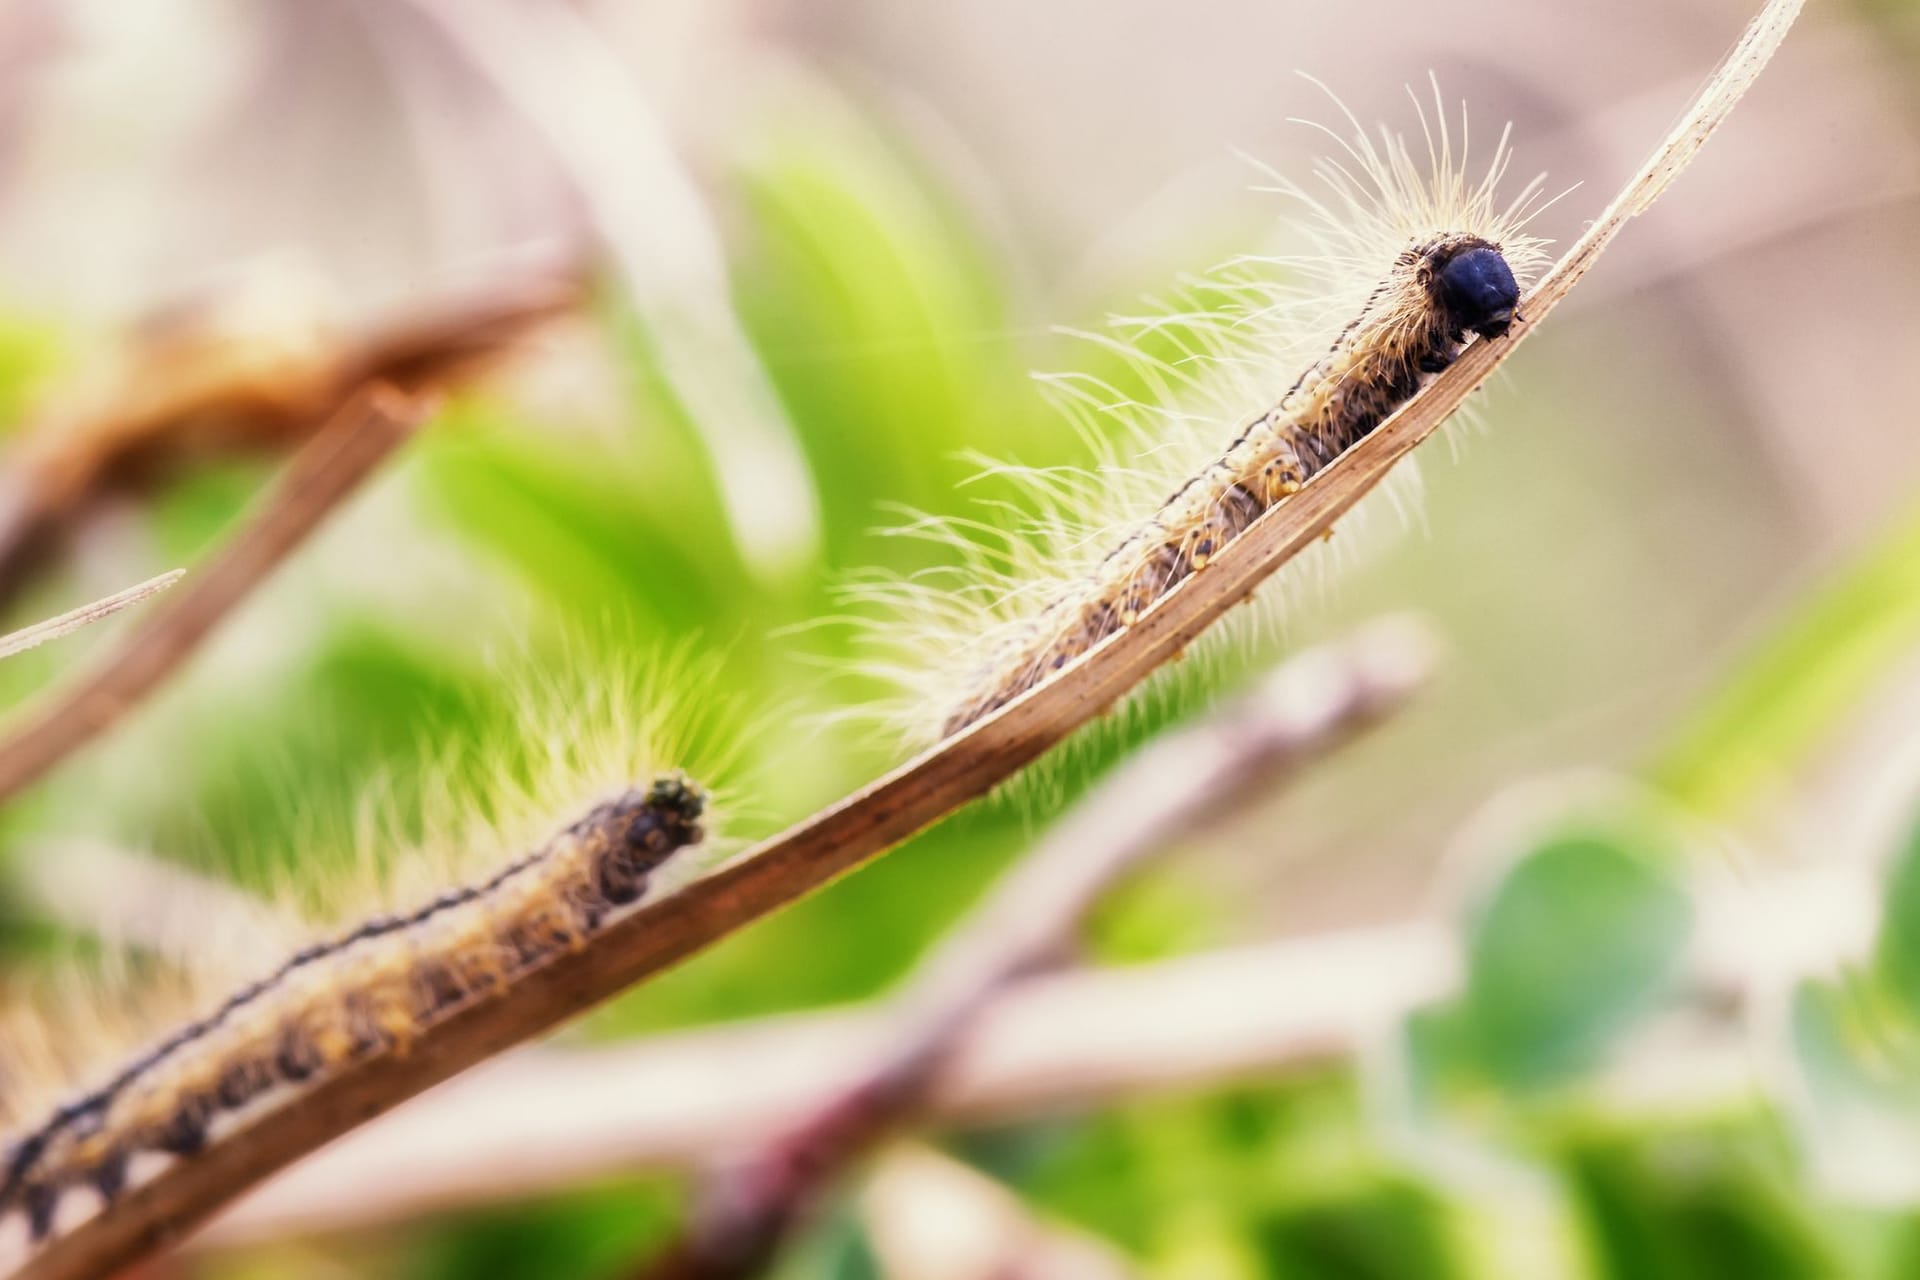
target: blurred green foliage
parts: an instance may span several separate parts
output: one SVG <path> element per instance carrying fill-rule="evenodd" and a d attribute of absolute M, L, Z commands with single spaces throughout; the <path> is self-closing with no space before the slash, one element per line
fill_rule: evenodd
<path fill-rule="evenodd" d="M 1853 565 L 1845 566 L 1801 603 L 1714 694 L 1654 766 L 1655 779 L 1676 798 L 1710 816 L 1722 816 L 1771 787 L 1782 785 L 1810 748 L 1817 744 L 1920 644 L 1920 517 L 1892 530 Z"/>
<path fill-rule="evenodd" d="M 479 398 L 460 401 L 345 523 L 401 509 L 400 590 L 350 537 L 331 535 L 245 613 L 215 651 L 113 743 L 91 752 L 3 820 L 17 850 L 40 830 L 98 829 L 266 886 L 332 855 L 313 833 L 347 825 L 370 785 L 386 778 L 401 801 L 421 752 L 476 750 L 525 732 L 506 670 L 560 662 L 616 668 L 643 652 L 723 650 L 728 700 L 714 735 L 740 739 L 738 835 L 760 833 L 868 778 L 890 759 L 869 733 L 795 727 L 860 695 L 845 635 L 828 627 L 788 633 L 835 609 L 832 585 L 855 567 L 928 568 L 927 546 L 869 536 L 895 506 L 958 511 L 968 449 L 1044 463 L 1074 457 L 1072 436 L 1033 391 L 1003 256 L 896 141 L 843 111 L 796 112 L 727 182 L 740 311 L 813 466 L 826 527 L 822 556 L 790 580 L 756 578 L 733 545 L 701 434 L 654 367 L 647 339 L 619 297 L 602 298 L 597 317 L 623 373 L 622 433 L 525 420 L 514 406 Z M 1627 803 L 1484 853 L 1484 891 L 1456 922 L 1466 978 L 1456 1000 L 1415 1011 L 1376 1060 L 1306 1076 L 1123 1105 L 1100 1114 L 955 1139 L 956 1149 L 1040 1207 L 1118 1244 L 1152 1277 L 1365 1280 L 1542 1274 L 1512 1261 L 1506 1213 L 1555 1233 L 1547 1254 L 1576 1275 L 1604 1278 L 1901 1276 L 1920 1261 L 1920 1226 L 1906 1209 L 1828 1205 L 1808 1195 L 1781 1100 L 1750 1096 L 1680 1113 L 1608 1100 L 1602 1081 L 1640 1033 L 1675 1005 L 1693 915 L 1684 842 L 1667 821 Z M 1072 773 L 1040 802 L 978 805 L 876 864 L 597 1014 L 587 1034 L 616 1035 L 861 998 L 883 989 L 1078 787 Z M 1764 781 L 1787 772 L 1920 638 L 1920 524 L 1897 532 L 1791 614 L 1648 773 L 1697 813 L 1726 818 Z M 510 1209 L 458 1215 L 340 1247 L 355 1271 L 424 1277 L 612 1276 L 673 1224 L 681 1194 L 665 1180 L 634 1180 Z M 1897 1113 L 1913 1100 L 1876 1082 L 1872 1064 L 1904 1046 L 1920 1007 L 1920 832 L 1893 870 L 1885 927 L 1867 977 L 1799 992 L 1785 1045 L 1809 1101 Z M 1156 881 L 1116 901 L 1098 923 L 1096 949 L 1110 959 L 1142 960 L 1208 939 L 1213 904 L 1202 889 Z M 184 562 L 223 536 L 263 477 L 257 466 L 206 470 L 163 494 L 148 523 L 158 558 Z M 1547 1186 L 1550 1208 L 1516 1210 L 1430 1154 L 1430 1145 L 1463 1142 Z M 60 348 L 33 328 L 0 326 L 0 412 L 12 417 Z M 850 1278 L 876 1274 L 852 1217 L 840 1216 L 802 1247 L 786 1273 Z M 73 657 L 36 652 L 0 669 L 0 695 L 18 701 Z M 224 1265 L 231 1274 L 324 1274 L 302 1246 Z M 1166 711 L 1110 735 L 1080 757 L 1087 774 L 1154 729 Z M 45 927 L 18 921 L 3 936 L 16 953 L 46 949 Z M 1383 1078 L 1411 1084 L 1412 1119 L 1379 1095 Z"/>

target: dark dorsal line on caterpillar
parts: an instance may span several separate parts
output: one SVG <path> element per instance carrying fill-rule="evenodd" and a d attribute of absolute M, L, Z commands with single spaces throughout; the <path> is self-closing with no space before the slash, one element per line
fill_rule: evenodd
<path fill-rule="evenodd" d="M 1127 629 L 1400 407 L 1471 342 L 1498 338 L 1512 324 L 1524 284 L 1547 263 L 1546 243 L 1527 228 L 1546 205 L 1539 177 L 1501 197 L 1512 154 L 1503 129 L 1483 164 L 1470 165 L 1466 116 L 1449 112 L 1435 86 L 1430 108 L 1416 99 L 1421 149 L 1391 130 L 1368 131 L 1334 99 L 1350 130 L 1313 125 L 1336 149 L 1316 162 L 1306 186 L 1266 171 L 1285 211 L 1273 243 L 1284 255 L 1244 254 L 1192 281 L 1167 305 L 1115 320 L 1116 333 L 1093 336 L 1105 359 L 1121 358 L 1124 378 L 1060 375 L 1047 379 L 1092 456 L 1088 464 L 1036 468 L 990 462 L 987 474 L 1016 492 L 982 498 L 979 518 L 927 513 L 895 531 L 939 547 L 940 562 L 911 574 L 867 573 L 845 587 L 869 673 L 900 691 L 875 709 L 917 749 L 968 728 Z M 1317 547 L 1256 596 L 1258 608 L 1232 611 L 1200 638 L 1203 651 L 1266 626 L 1290 584 L 1327 565 Z M 1418 474 L 1406 465 L 1364 507 L 1401 506 Z M 1340 543 L 1343 557 L 1367 541 L 1349 536 Z"/>
<path fill-rule="evenodd" d="M 1467 232 L 1447 232 L 1410 245 L 1400 253 L 1359 314 L 1274 406 L 1255 416 L 1223 452 L 1175 491 L 1101 560 L 1088 580 L 1044 608 L 1034 628 L 1000 645 L 977 669 L 970 694 L 947 714 L 941 732 L 951 735 L 1007 704 L 1136 620 L 1183 580 L 1198 571 L 1265 512 L 1294 493 L 1417 392 L 1425 380 L 1453 363 L 1472 334 L 1487 340 L 1505 335 L 1517 316 L 1520 287 L 1500 245 Z"/>
<path fill-rule="evenodd" d="M 675 773 L 600 804 L 542 845 L 479 884 L 447 891 L 409 913 L 380 917 L 295 953 L 270 976 L 241 988 L 210 1014 L 186 1026 L 123 1068 L 104 1085 L 57 1107 L 45 1121 L 0 1146 L 0 1220 L 21 1212 L 35 1242 L 52 1234 L 65 1195 L 89 1186 L 109 1205 L 126 1189 L 130 1160 L 143 1153 L 189 1158 L 204 1147 L 216 1117 L 239 1111 L 276 1087 L 299 1087 L 378 1052 L 403 1053 L 421 1032 L 455 1012 L 499 992 L 563 952 L 580 948 L 616 914 L 639 903 L 653 874 L 672 854 L 701 840 L 705 793 Z"/>

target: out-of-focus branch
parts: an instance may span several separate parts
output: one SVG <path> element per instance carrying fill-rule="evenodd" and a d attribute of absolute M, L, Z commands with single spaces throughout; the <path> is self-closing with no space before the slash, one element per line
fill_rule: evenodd
<path fill-rule="evenodd" d="M 275 1178 L 209 1227 L 198 1242 L 214 1248 L 386 1224 L 437 1210 L 523 1199 L 637 1167 L 677 1170 L 794 1127 L 826 1097 L 897 1044 L 898 1019 L 886 1007 L 778 1017 L 601 1049 L 529 1053 L 495 1064 L 336 1144 Z M 1398 924 L 1317 935 L 1120 969 L 1074 971 L 1019 981 L 1000 993 L 963 1034 L 927 1096 L 922 1116 L 930 1128 L 999 1124 L 1236 1080 L 1269 1079 L 1351 1060 L 1419 1007 L 1458 992 L 1463 962 L 1451 927 L 1438 915 Z M 1758 877 L 1717 868 L 1695 885 L 1699 916 L 1684 992 L 1697 1009 L 1720 1020 L 1764 1014 L 1804 978 L 1865 954 L 1878 916 L 1879 892 L 1873 870 L 1850 864 Z"/>
<path fill-rule="evenodd" d="M 247 525 L 180 589 L 109 651 L 101 662 L 79 680 L 53 691 L 14 719 L 0 736 L 0 801 L 13 796 L 116 721 L 175 671 L 242 600 L 397 448 L 429 413 L 431 401 L 376 383 L 354 397 L 296 457 Z"/>
<path fill-rule="evenodd" d="M 482 1068 L 300 1162 L 239 1202 L 196 1239 L 207 1248 L 392 1224 L 434 1211 L 528 1198 L 636 1168 L 683 1169 L 791 1129 L 898 1043 L 897 1011 L 884 1007 L 778 1017 L 599 1049 L 530 1051 Z M 1296 939 L 1124 968 L 1079 970 L 1021 980 L 1003 991 L 965 1030 L 925 1099 L 921 1118 L 939 1128 L 1002 1123 L 1093 1107 L 1171 1089 L 1278 1076 L 1340 1062 L 1415 1007 L 1453 991 L 1460 967 L 1449 930 L 1437 920 Z"/>
<path fill-rule="evenodd" d="M 76 631 L 121 611 L 169 588 L 183 576 L 185 571 L 176 569 L 56 616 L 0 636 L 0 659 L 10 657 Z"/>
<path fill-rule="evenodd" d="M 890 1280 L 1125 1280 L 1136 1272 L 1118 1252 L 1100 1240 L 1065 1226 L 1041 1222 L 1012 1192 L 984 1175 L 929 1148 L 908 1145 L 880 1156 L 860 1195 L 860 1213 L 883 1274 Z"/>
<path fill-rule="evenodd" d="M 290 450 L 303 443 L 365 388 L 380 382 L 411 392 L 426 391 L 471 374 L 510 349 L 535 326 L 578 305 L 580 284 L 557 275 L 505 285 L 396 319 L 356 338 L 267 341 L 254 332 L 240 338 L 163 324 L 137 344 L 105 387 L 91 386 L 80 400 L 52 408 L 25 428 L 0 474 L 0 608 L 19 594 L 39 562 L 86 518 L 99 498 L 111 492 L 147 487 L 196 459 L 270 450 Z"/>
<path fill-rule="evenodd" d="M 699 430 L 743 557 L 752 568 L 776 577 L 805 562 L 820 538 L 820 519 L 812 476 L 778 394 L 733 309 L 725 254 L 708 205 L 637 80 L 583 13 L 572 6 L 481 0 L 407 0 L 542 136 L 570 181 L 625 288 L 665 378 Z"/>
<path fill-rule="evenodd" d="M 150 952 L 178 965 L 196 964 L 212 953 L 236 968 L 256 967 L 263 970 L 289 952 L 306 933 L 303 920 L 283 908 L 220 879 L 203 875 L 137 850 L 89 839 L 32 840 L 14 861 L 9 883 L 25 904 L 48 919 L 118 949 Z"/>
<path fill-rule="evenodd" d="M 1306 654 L 1287 663 L 1250 696 L 1195 727 L 1166 735 L 1116 769 L 1038 847 L 993 887 L 985 901 L 923 962 L 898 1001 L 892 1040 L 797 1124 L 731 1167 L 720 1169 L 691 1215 L 687 1231 L 640 1273 L 656 1280 L 733 1280 L 758 1274 L 849 1165 L 924 1109 L 935 1082 L 984 1008 L 1013 982 L 1063 953 L 1100 897 L 1146 860 L 1209 826 L 1250 795 L 1262 794 L 1398 707 L 1426 679 L 1431 645 L 1422 629 L 1399 620 L 1373 625 L 1348 644 Z"/>

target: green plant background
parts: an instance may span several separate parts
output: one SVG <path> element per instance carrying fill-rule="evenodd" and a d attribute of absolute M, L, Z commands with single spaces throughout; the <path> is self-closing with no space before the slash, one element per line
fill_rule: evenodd
<path fill-rule="evenodd" d="M 1116 964 L 1313 926 L 1331 865 L 1404 865 L 1397 882 L 1422 884 L 1468 813 L 1505 784 L 1572 763 L 1616 768 L 1647 788 L 1470 854 L 1483 883 L 1447 907 L 1469 975 L 1457 999 L 1416 1013 L 1375 1062 L 1189 1092 L 942 1141 L 1052 1215 L 1106 1237 L 1155 1277 L 1908 1276 L 1920 1262 L 1920 1216 L 1828 1195 L 1809 1174 L 1806 1108 L 1834 1098 L 1899 1114 L 1910 1103 L 1886 1057 L 1920 992 L 1920 836 L 1891 851 L 1884 932 L 1856 973 L 1809 979 L 1774 1042 L 1756 1044 L 1810 1080 L 1802 1105 L 1760 1086 L 1685 1105 L 1636 1106 L 1603 1088 L 1608 1065 L 1675 1004 L 1691 930 L 1701 830 L 1736 828 L 1852 718 L 1920 639 L 1920 523 L 1911 517 L 1807 586 L 1767 581 L 1726 548 L 1784 544 L 1756 464 L 1687 423 L 1695 387 L 1655 344 L 1587 318 L 1529 348 L 1458 462 L 1432 459 L 1424 530 L 1302 607 L 1284 638 L 1191 678 L 1196 705 L 1287 649 L 1389 606 L 1431 614 L 1452 649 L 1448 676 L 1421 708 L 1292 797 L 1274 801 L 1103 909 L 1092 944 Z M 258 885 L 326 874 L 322 831 L 348 823 L 369 786 L 386 784 L 405 807 L 422 754 L 488 755 L 520 733 L 513 670 L 618 668 L 643 653 L 698 652 L 726 696 L 702 699 L 710 738 L 737 741 L 735 835 L 761 834 L 868 778 L 895 758 L 885 738 L 820 716 L 870 698 L 841 630 L 803 625 L 837 610 L 833 587 L 858 568 L 924 569 L 928 548 L 872 535 L 894 506 L 963 513 L 969 449 L 1040 464 L 1074 460 L 1078 447 L 1028 380 L 1028 368 L 1099 358 L 1030 328 L 1010 256 L 902 140 L 848 112 L 798 112 L 779 122 L 777 140 L 721 177 L 739 309 L 811 463 L 825 528 L 818 556 L 779 581 L 749 571 L 726 524 L 698 423 L 675 401 L 617 290 L 596 299 L 592 327 L 618 374 L 620 430 L 586 430 L 497 392 L 464 396 L 149 709 L 0 818 L 14 859 L 47 834 L 103 834 Z M 1157 727 L 1158 715 L 1106 733 L 1049 787 L 974 806 L 865 870 L 596 1013 L 573 1037 L 610 1038 L 864 998 L 882 991 L 1094 773 Z M 207 1275 L 587 1276 L 615 1274 L 673 1227 L 686 1195 L 679 1181 L 638 1177 L 529 1203 L 192 1265 Z M 143 517 L 159 562 L 189 563 L 224 536 L 268 472 L 235 463 L 197 473 L 162 492 Z M 72 371 L 73 337 L 20 317 L 0 326 L 0 415 L 16 420 L 34 392 Z M 878 1274 L 854 1218 L 838 1205 L 783 1266 L 795 1278 Z M 1743 595 L 1769 599 L 1764 634 L 1684 664 L 1703 618 Z M 0 665 L 0 693 L 17 702 L 104 640 L 92 635 Z M 21 968 L 66 945 L 44 922 L 8 907 L 0 938 Z M 69 581 L 55 578 L 19 610 L 22 620 L 60 607 Z M 1630 388 L 1659 382 L 1668 412 L 1650 424 Z M 1226 232 L 1167 269 L 1202 267 L 1233 247 Z M 1465 1147 L 1499 1172 L 1475 1177 L 1435 1153 Z M 1716 474 L 1704 539 L 1691 476 Z M 1639 464 L 1657 438 L 1672 466 L 1655 475 Z M 1398 1106 L 1377 1096 L 1381 1070 L 1405 1085 Z"/>

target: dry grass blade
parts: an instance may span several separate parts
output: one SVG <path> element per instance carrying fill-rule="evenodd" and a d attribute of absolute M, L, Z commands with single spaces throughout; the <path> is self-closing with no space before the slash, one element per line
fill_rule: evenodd
<path fill-rule="evenodd" d="M 296 457 L 254 518 L 187 586 L 112 649 L 92 672 L 27 708 L 0 736 L 0 801 L 18 793 L 132 709 L 196 650 L 205 637 L 387 457 L 426 415 L 429 402 L 378 385 L 351 401 Z"/>
<path fill-rule="evenodd" d="M 1517 346 L 1516 341 L 1474 343 L 1457 363 L 1294 497 L 1274 508 L 1139 621 L 1020 699 L 856 793 L 751 850 L 730 865 L 610 927 L 592 947 L 555 961 L 498 999 L 449 1018 L 404 1057 L 373 1057 L 258 1119 L 195 1158 L 175 1164 L 45 1249 L 14 1273 L 29 1280 L 75 1280 L 108 1272 L 149 1252 L 268 1174 L 380 1112 L 484 1058 L 554 1025 L 838 877 L 1007 779 L 1184 650 L 1201 632 L 1327 529 L 1445 420 Z M 1630 218 L 1652 203 L 1720 125 L 1774 52 L 1802 6 L 1802 0 L 1771 0 L 1674 130 L 1606 211 L 1524 300 L 1522 338 L 1558 304 Z M 0 786 L 9 776 L 0 750 Z"/>
<path fill-rule="evenodd" d="M 185 569 L 175 569 L 100 599 L 0 637 L 0 659 L 13 656 L 65 636 L 141 602 L 173 586 L 185 573 Z"/>

